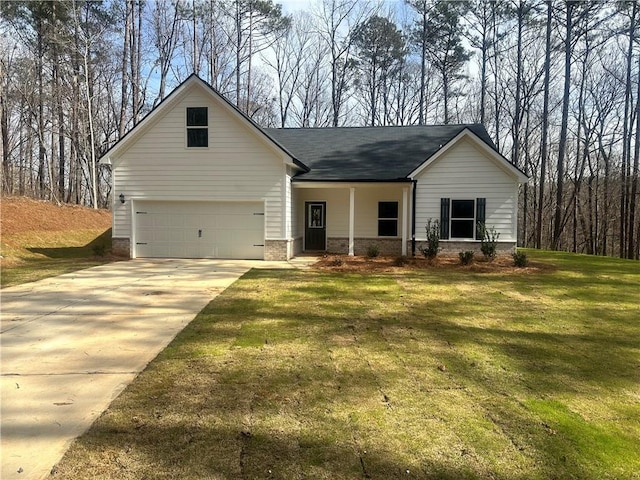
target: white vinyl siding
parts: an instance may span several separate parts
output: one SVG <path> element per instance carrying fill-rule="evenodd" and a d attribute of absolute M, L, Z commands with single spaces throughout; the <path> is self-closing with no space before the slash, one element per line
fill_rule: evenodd
<path fill-rule="evenodd" d="M 326 202 L 326 215 L 327 237 L 348 237 L 349 227 L 349 188 L 333 189 L 320 188 L 316 189 L 301 188 L 297 190 L 297 236 L 304 236 L 305 218 L 305 202 Z"/>
<path fill-rule="evenodd" d="M 158 119 L 132 142 L 130 147 L 115 158 L 113 170 L 115 190 L 114 197 L 124 192 L 126 200 L 213 201 L 259 201 L 265 205 L 266 238 L 281 239 L 283 234 L 282 217 L 286 195 L 283 191 L 286 176 L 283 172 L 283 159 L 265 144 L 256 132 L 234 115 L 198 85 L 194 85 Z M 197 107 L 208 106 L 209 149 L 187 148 L 185 122 L 187 107 Z M 131 237 L 131 214 L 130 201 L 123 204 L 116 200 L 114 207 L 114 237 Z"/>
<path fill-rule="evenodd" d="M 378 206 L 379 202 L 398 202 L 398 220 L 397 237 L 401 237 L 402 227 L 402 219 L 400 215 L 402 211 L 402 187 L 387 187 L 378 185 L 375 189 L 370 187 L 360 188 L 356 188 L 355 201 L 356 216 L 355 229 L 355 236 L 358 238 L 378 238 Z M 396 238 L 394 237 L 383 237 L 386 238 Z"/>
<path fill-rule="evenodd" d="M 494 227 L 500 234 L 500 241 L 511 242 L 516 240 L 517 181 L 502 168 L 488 158 L 467 139 L 463 139 L 417 176 L 416 207 L 416 240 L 425 240 L 425 226 L 429 219 L 440 220 L 440 198 L 462 199 L 486 198 L 486 214 L 485 223 L 487 228 Z"/>
<path fill-rule="evenodd" d="M 326 202 L 326 210 L 327 238 L 344 238 L 349 236 L 349 204 L 350 186 L 333 188 L 294 188 L 297 208 L 296 223 L 297 227 L 295 231 L 299 237 L 304 234 L 304 204 L 308 201 L 319 201 Z M 382 201 L 398 202 L 398 238 L 401 237 L 402 227 L 402 195 L 403 187 L 399 186 L 390 187 L 383 184 L 364 184 L 355 187 L 355 220 L 354 237 L 359 238 L 378 238 L 378 203 Z"/>

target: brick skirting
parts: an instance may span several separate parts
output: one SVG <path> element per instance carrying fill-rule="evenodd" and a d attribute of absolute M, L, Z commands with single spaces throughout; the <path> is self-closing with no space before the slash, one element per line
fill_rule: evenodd
<path fill-rule="evenodd" d="M 120 256 L 130 258 L 131 254 L 130 238 L 121 238 L 113 237 L 112 240 L 112 254 L 116 256 Z"/>

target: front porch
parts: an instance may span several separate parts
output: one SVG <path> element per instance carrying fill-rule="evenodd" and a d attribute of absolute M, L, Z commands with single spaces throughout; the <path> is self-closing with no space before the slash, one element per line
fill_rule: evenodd
<path fill-rule="evenodd" d="M 413 233 L 412 208 L 413 183 L 409 181 L 402 182 L 364 182 L 360 183 L 332 182 L 294 182 L 293 196 L 294 212 L 292 220 L 292 232 L 295 239 L 294 255 L 309 252 L 323 252 L 352 255 L 364 255 L 371 246 L 375 245 L 382 255 L 408 255 L 411 251 L 411 241 Z"/>

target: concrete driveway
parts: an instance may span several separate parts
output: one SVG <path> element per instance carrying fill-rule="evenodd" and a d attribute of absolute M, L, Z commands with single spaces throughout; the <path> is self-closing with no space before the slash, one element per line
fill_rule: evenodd
<path fill-rule="evenodd" d="M 74 438 L 83 433 L 133 379 L 195 316 L 208 302 L 252 267 L 284 267 L 287 263 L 209 260 L 133 260 L 105 265 L 7 289 L 1 291 L 1 442 L 1 479 L 43 479 L 60 459 Z"/>

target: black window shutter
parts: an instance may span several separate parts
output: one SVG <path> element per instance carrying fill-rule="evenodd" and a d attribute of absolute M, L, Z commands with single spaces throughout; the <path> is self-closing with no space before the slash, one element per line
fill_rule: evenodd
<path fill-rule="evenodd" d="M 450 207 L 450 198 L 441 198 L 440 233 L 440 239 L 449 239 L 449 229 Z"/>
<path fill-rule="evenodd" d="M 476 240 L 482 240 L 483 234 L 484 232 L 480 225 L 484 226 L 485 222 L 486 214 L 486 198 L 476 198 Z"/>

